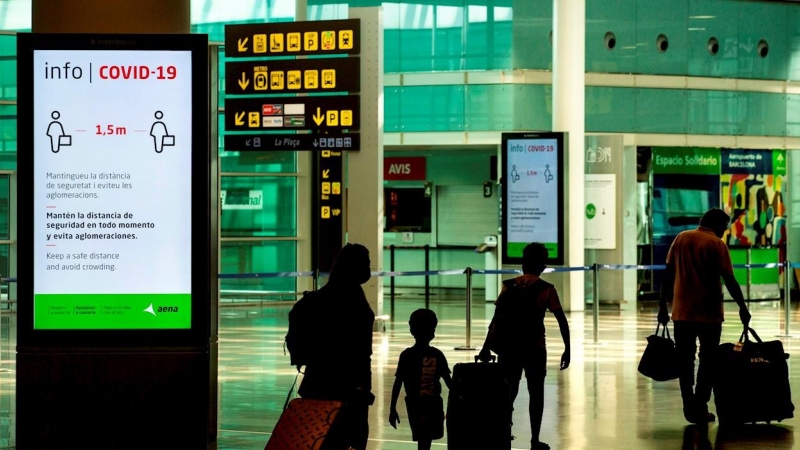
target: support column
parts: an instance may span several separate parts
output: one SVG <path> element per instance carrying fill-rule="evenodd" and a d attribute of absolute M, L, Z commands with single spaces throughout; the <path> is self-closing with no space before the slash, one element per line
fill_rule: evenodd
<path fill-rule="evenodd" d="M 553 130 L 569 133 L 565 162 L 567 215 L 566 226 L 566 252 L 565 265 L 572 266 L 584 265 L 584 150 L 585 118 L 585 0 L 553 0 L 554 13 L 553 26 Z M 584 272 L 570 272 L 563 285 L 562 300 L 565 310 L 578 311 L 584 309 Z"/>
<path fill-rule="evenodd" d="M 347 242 L 363 244 L 369 249 L 373 271 L 383 271 L 383 217 L 384 213 L 383 196 L 383 135 L 384 127 L 383 80 L 384 58 L 382 10 L 379 6 L 369 8 L 350 8 L 348 17 L 361 19 L 361 89 L 360 93 L 361 151 L 347 153 L 347 192 L 345 212 Z M 374 277 L 363 286 L 368 300 L 376 315 L 383 315 L 383 279 Z"/>
<path fill-rule="evenodd" d="M 184 33 L 190 33 L 190 0 L 139 0 L 135 1 L 117 0 L 32 0 L 32 31 L 36 33 Z"/>

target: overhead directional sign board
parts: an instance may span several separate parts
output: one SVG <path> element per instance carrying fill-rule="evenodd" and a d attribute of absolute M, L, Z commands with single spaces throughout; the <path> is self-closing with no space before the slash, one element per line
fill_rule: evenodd
<path fill-rule="evenodd" d="M 259 94 L 292 93 L 327 92 L 358 92 L 360 88 L 360 60 L 356 57 L 351 58 L 336 58 L 289 60 L 234 62 L 226 64 L 226 94 Z"/>
<path fill-rule="evenodd" d="M 248 134 L 228 135 L 224 136 L 224 147 L 257 151 L 294 151 L 311 149 L 316 150 L 360 150 L 360 135 L 356 133 L 346 134 L 327 134 L 323 135 L 309 134 Z"/>
<path fill-rule="evenodd" d="M 357 18 L 346 20 L 297 22 L 231 25 L 225 28 L 226 57 L 293 56 L 305 55 L 360 54 L 360 22 Z"/>
<path fill-rule="evenodd" d="M 227 98 L 225 105 L 225 123 L 226 131 L 330 130 L 357 130 L 359 126 L 359 96 L 342 96 L 296 97 Z"/>
<path fill-rule="evenodd" d="M 225 151 L 231 151 L 354 150 L 359 150 L 358 130 L 359 126 L 361 59 L 354 56 L 360 54 L 360 19 L 343 20 L 233 25 L 225 27 L 226 41 Z M 309 54 L 309 59 L 292 58 Z M 289 94 L 310 94 L 298 98 Z"/>

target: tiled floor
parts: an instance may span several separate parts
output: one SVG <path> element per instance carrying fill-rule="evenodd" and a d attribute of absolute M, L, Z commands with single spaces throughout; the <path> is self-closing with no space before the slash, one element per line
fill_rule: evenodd
<path fill-rule="evenodd" d="M 639 311 L 601 311 L 598 345 L 592 342 L 592 317 L 590 312 L 568 314 L 573 336 L 572 367 L 562 372 L 556 370 L 562 347 L 555 320 L 549 315 L 546 322 L 550 340 L 545 413 L 541 438 L 555 449 L 800 449 L 800 440 L 795 444 L 795 418 L 776 425 L 745 426 L 736 429 L 734 434 L 722 435 L 715 424 L 706 429 L 690 426 L 683 420 L 677 381 L 655 383 L 638 374 L 636 367 L 647 337 L 655 327 L 654 306 L 646 305 Z M 286 330 L 288 306 L 226 308 L 221 311 L 220 356 L 220 396 L 218 449 L 262 449 L 278 417 L 295 373 L 283 351 L 283 338 Z M 388 407 L 395 366 L 399 353 L 413 343 L 406 322 L 411 311 L 422 306 L 422 300 L 398 300 L 395 313 L 397 320 L 386 324 L 386 332 L 374 335 L 373 384 L 377 399 L 371 410 L 371 431 L 370 450 L 415 449 L 405 419 L 397 431 L 388 425 Z M 0 374 L 0 449 L 14 448 L 14 316 L 3 315 L 0 332 L 0 369 L 8 371 Z M 470 360 L 475 353 L 453 350 L 465 343 L 464 305 L 457 301 L 435 301 L 431 306 L 441 319 L 434 345 L 443 350 L 451 364 Z M 752 303 L 753 325 L 763 338 L 772 339 L 780 333 L 783 315 L 778 303 Z M 800 406 L 800 366 L 793 361 L 800 356 L 800 339 L 783 339 L 786 351 L 793 355 L 789 361 L 794 403 Z M 523 387 L 515 414 L 515 448 L 524 449 L 528 440 L 526 405 L 527 396 Z M 473 317 L 475 345 L 480 345 L 492 306 L 476 302 Z M 733 318 L 723 326 L 723 342 L 736 340 L 741 330 Z M 795 306 L 792 316 L 795 331 L 800 335 L 800 315 Z M 445 439 L 435 443 L 433 448 L 446 448 Z"/>

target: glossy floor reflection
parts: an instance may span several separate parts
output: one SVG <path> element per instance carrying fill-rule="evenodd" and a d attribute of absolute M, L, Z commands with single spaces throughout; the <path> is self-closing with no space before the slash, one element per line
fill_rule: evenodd
<path fill-rule="evenodd" d="M 568 313 L 573 338 L 572 365 L 567 371 L 557 371 L 562 348 L 555 320 L 548 314 L 546 325 L 549 332 L 548 375 L 546 379 L 546 403 L 541 439 L 557 449 L 800 449 L 800 442 L 794 438 L 795 418 L 776 425 L 743 426 L 723 433 L 715 423 L 705 427 L 689 426 L 682 417 L 678 381 L 656 383 L 638 374 L 637 365 L 647 337 L 655 328 L 655 305 L 648 304 L 635 311 L 602 310 L 600 315 L 599 344 L 592 343 L 592 317 L 590 311 Z M 296 373 L 282 349 L 287 323 L 288 306 L 226 308 L 221 311 L 219 432 L 218 449 L 263 449 L 279 416 L 287 393 Z M 397 301 L 394 321 L 386 322 L 386 332 L 374 334 L 373 383 L 377 399 L 371 410 L 370 450 L 416 449 L 402 410 L 399 430 L 392 429 L 387 420 L 391 386 L 399 353 L 414 342 L 408 331 L 407 317 L 424 303 L 416 297 Z M 0 372 L 0 449 L 14 447 L 14 316 L 3 315 L 0 331 L 0 368 L 8 372 Z M 430 305 L 441 319 L 433 345 L 444 351 L 451 365 L 471 360 L 475 352 L 453 350 L 465 344 L 464 305 L 457 301 L 436 301 Z M 771 340 L 781 333 L 783 315 L 778 303 L 752 303 L 753 326 L 763 338 Z M 527 394 L 523 388 L 517 401 L 514 449 L 526 449 L 530 437 L 527 428 Z M 783 339 L 785 350 L 793 356 L 789 361 L 794 403 L 800 406 L 800 366 L 793 361 L 800 356 L 800 339 Z M 493 306 L 475 302 L 473 314 L 474 346 L 481 344 Z M 741 327 L 732 319 L 723 326 L 723 343 L 738 340 Z M 793 310 L 792 315 L 795 331 L 800 335 L 800 312 Z M 444 439 L 434 443 L 434 448 L 447 448 Z"/>

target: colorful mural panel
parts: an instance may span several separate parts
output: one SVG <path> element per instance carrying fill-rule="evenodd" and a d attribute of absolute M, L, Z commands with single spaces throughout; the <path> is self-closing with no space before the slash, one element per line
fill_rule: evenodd
<path fill-rule="evenodd" d="M 783 187 L 785 180 L 785 167 L 774 167 L 773 161 L 777 158 L 768 150 L 733 150 L 723 149 L 723 161 L 737 161 L 735 168 L 723 164 L 720 180 L 722 208 L 732 216 L 730 231 L 726 236 L 728 245 L 742 245 L 760 247 L 779 246 L 786 242 L 786 211 L 783 196 Z M 783 162 L 783 151 L 776 157 Z M 748 159 L 754 163 L 747 164 Z"/>

